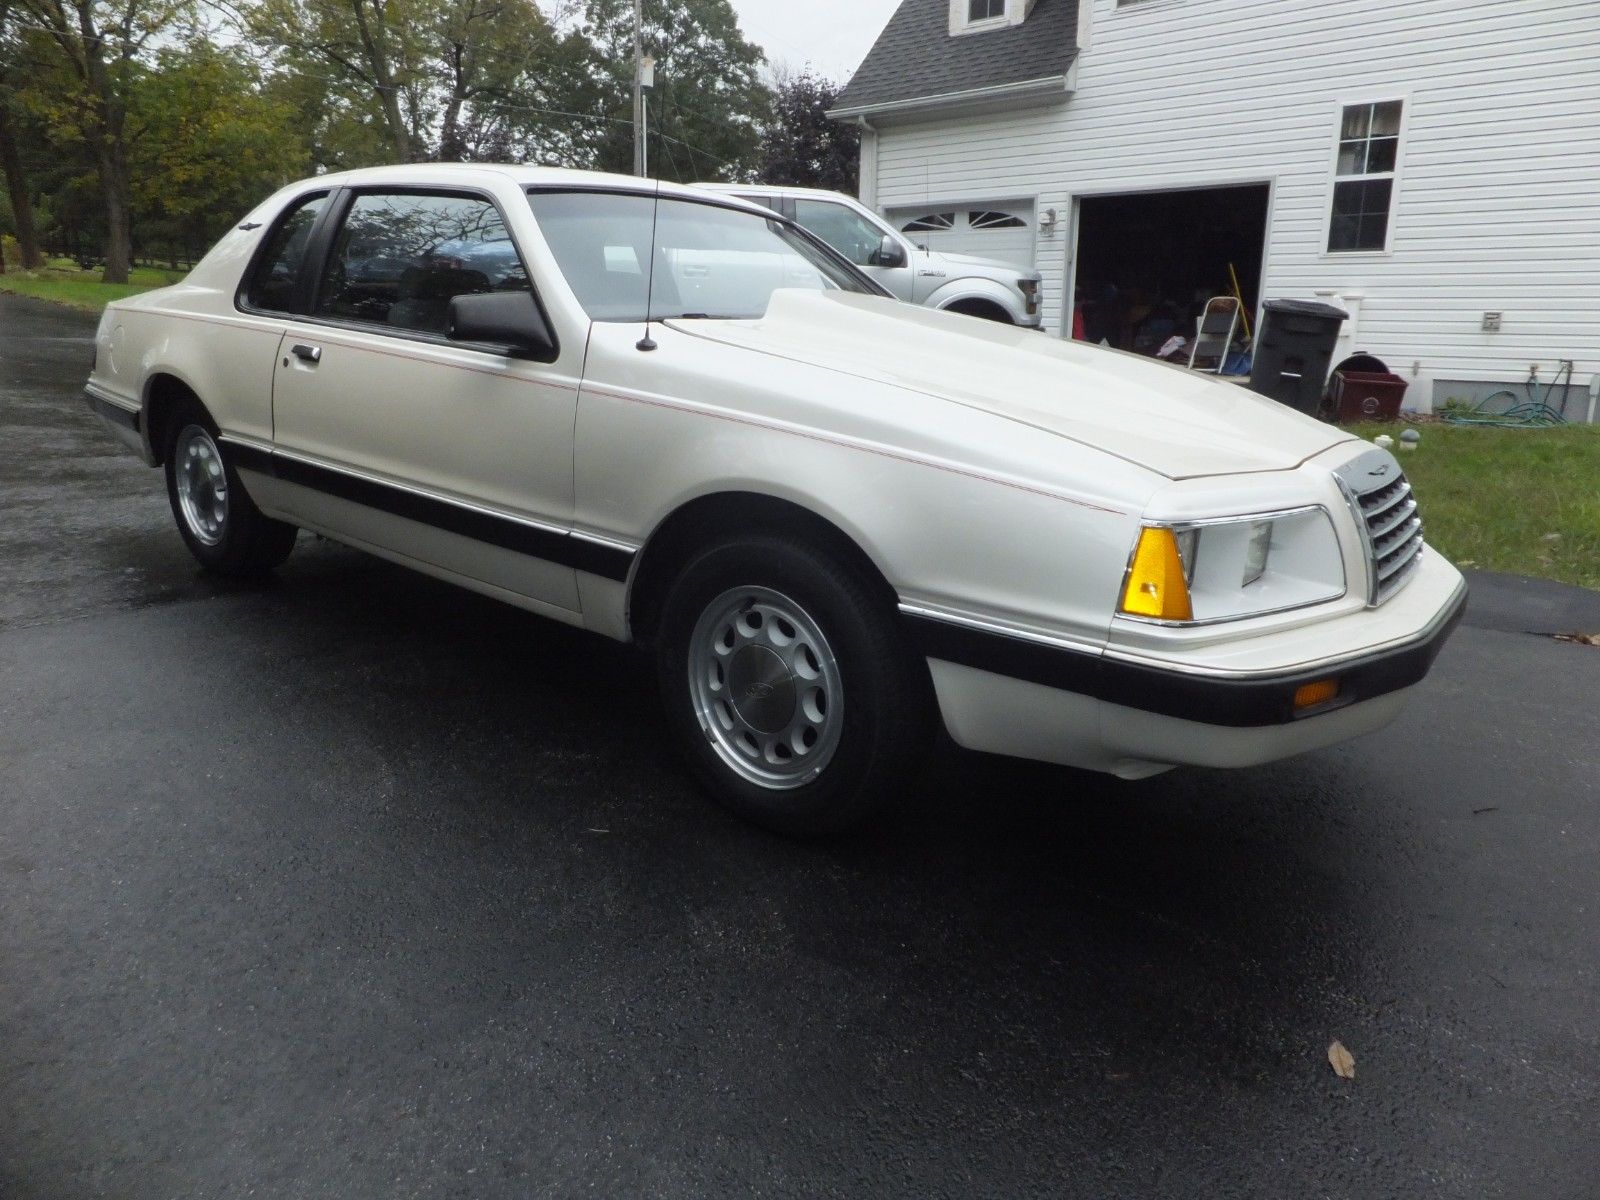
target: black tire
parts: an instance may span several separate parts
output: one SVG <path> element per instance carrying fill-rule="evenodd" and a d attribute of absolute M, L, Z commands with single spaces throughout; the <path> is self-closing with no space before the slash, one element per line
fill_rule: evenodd
<path fill-rule="evenodd" d="M 1014 327 L 1015 323 L 1007 311 L 1001 306 L 984 302 L 974 303 L 957 302 L 945 310 Z"/>
<path fill-rule="evenodd" d="M 925 664 L 907 640 L 891 604 L 860 570 L 803 542 L 784 536 L 741 536 L 704 549 L 688 562 L 672 584 L 663 608 L 656 648 L 658 674 L 668 721 L 697 779 L 722 804 L 750 821 L 790 836 L 816 836 L 836 832 L 864 820 L 913 780 L 921 755 L 932 745 L 931 690 Z M 770 630 L 787 630 L 796 656 L 793 668 L 776 667 L 767 684 L 738 665 L 743 661 L 778 661 L 779 651 L 754 640 L 734 646 L 735 632 L 763 612 Z M 737 702 L 780 712 L 743 744 L 735 740 L 751 732 Z M 718 614 L 726 614 L 728 657 L 720 663 L 705 655 L 718 653 Z M 769 755 L 788 748 L 784 759 L 763 758 L 753 738 L 771 735 L 788 741 L 766 747 Z M 830 691 L 833 720 L 803 716 Z M 831 668 L 806 655 L 811 641 L 825 648 Z M 790 774 L 781 780 L 754 781 L 749 774 L 770 769 Z M 806 726 L 793 736 L 773 731 L 791 719 Z M 803 748 L 807 727 L 823 740 Z"/>
<path fill-rule="evenodd" d="M 180 534 L 195 559 L 208 571 L 228 578 L 261 575 L 282 563 L 293 549 L 298 531 L 295 526 L 264 516 L 249 498 L 235 469 L 222 452 L 216 425 L 198 402 L 188 401 L 177 407 L 166 424 L 163 448 L 165 473 L 169 502 Z M 186 507 L 180 476 L 192 449 L 200 458 L 214 455 L 225 485 L 219 490 L 212 481 L 186 485 L 199 499 Z M 220 505 L 215 502 L 220 491 L 225 501 Z"/>

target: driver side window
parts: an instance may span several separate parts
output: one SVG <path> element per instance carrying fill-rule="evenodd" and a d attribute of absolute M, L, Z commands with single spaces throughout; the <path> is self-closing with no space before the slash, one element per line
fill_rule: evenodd
<path fill-rule="evenodd" d="M 443 336 L 446 332 L 450 301 L 456 296 L 497 291 L 528 291 L 529 279 L 496 206 L 482 198 L 430 193 L 365 193 L 355 198 L 337 235 L 317 297 L 315 315 Z"/>
<path fill-rule="evenodd" d="M 855 211 L 841 204 L 798 197 L 795 202 L 795 222 L 819 237 L 857 266 L 879 266 L 879 252 L 884 234 L 871 222 Z"/>

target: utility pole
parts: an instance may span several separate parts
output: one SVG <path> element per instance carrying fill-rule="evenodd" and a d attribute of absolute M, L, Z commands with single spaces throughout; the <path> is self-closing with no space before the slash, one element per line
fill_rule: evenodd
<path fill-rule="evenodd" d="M 648 96 L 654 85 L 655 58 L 646 54 L 642 59 L 638 70 L 642 123 L 641 150 L 640 157 L 643 177 L 649 178 L 648 147 Z"/>
<path fill-rule="evenodd" d="M 633 0 L 634 20 L 633 53 L 634 62 L 633 83 L 633 126 L 634 140 L 633 175 L 643 177 L 647 174 L 645 139 L 646 133 L 642 71 L 642 0 Z"/>

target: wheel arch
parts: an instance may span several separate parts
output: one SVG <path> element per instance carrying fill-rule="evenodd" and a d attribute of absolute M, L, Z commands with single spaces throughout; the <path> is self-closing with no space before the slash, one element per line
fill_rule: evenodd
<path fill-rule="evenodd" d="M 964 297 L 944 305 L 942 310 L 1010 324 L 1015 324 L 1011 313 L 995 301 L 981 297 Z"/>
<path fill-rule="evenodd" d="M 1002 317 L 1006 322 L 1014 325 L 1021 323 L 1015 299 L 997 282 L 979 277 L 966 277 L 948 282 L 931 294 L 925 302 L 928 306 L 942 310 L 998 319 Z"/>
<path fill-rule="evenodd" d="M 204 408 L 204 402 L 192 384 L 166 369 L 151 373 L 145 383 L 142 404 L 143 418 L 141 424 L 151 464 L 158 466 L 163 464 L 168 425 L 172 414 L 181 403 L 190 400 Z"/>
<path fill-rule="evenodd" d="M 876 560 L 836 522 L 797 501 L 761 492 L 732 489 L 707 493 L 684 502 L 659 522 L 644 544 L 628 587 L 626 620 L 633 640 L 648 643 L 657 631 L 665 597 L 675 576 L 697 550 L 733 535 L 757 533 L 799 536 L 857 569 L 893 612 L 900 596 Z"/>

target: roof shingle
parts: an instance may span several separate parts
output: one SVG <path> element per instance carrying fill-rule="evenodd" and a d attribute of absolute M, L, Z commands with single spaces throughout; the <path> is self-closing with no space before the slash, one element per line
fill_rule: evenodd
<path fill-rule="evenodd" d="M 948 31 L 948 0 L 903 0 L 835 104 L 835 111 L 861 109 L 1065 75 L 1075 55 L 1078 0 L 1038 0 L 1028 18 L 1020 25 L 952 37 Z"/>

